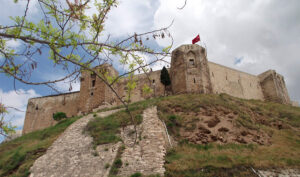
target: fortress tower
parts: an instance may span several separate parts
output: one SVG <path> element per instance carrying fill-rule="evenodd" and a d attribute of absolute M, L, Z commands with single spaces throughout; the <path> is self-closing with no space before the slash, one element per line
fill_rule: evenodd
<path fill-rule="evenodd" d="M 264 99 L 267 101 L 271 101 L 280 103 L 285 104 L 291 104 L 291 100 L 290 100 L 283 76 L 275 72 L 275 70 L 269 70 L 257 76 L 260 78 L 260 82 L 264 96 Z"/>
<path fill-rule="evenodd" d="M 80 111 L 84 113 L 86 113 L 92 111 L 92 109 L 96 108 L 100 105 L 109 104 L 109 105 L 113 105 L 116 101 L 115 95 L 113 94 L 111 90 L 100 78 L 95 75 L 97 74 L 93 74 L 89 71 L 84 71 L 81 73 L 80 84 L 80 99 L 79 97 L 80 103 Z M 95 71 L 101 75 L 104 75 L 112 77 L 113 76 L 118 76 L 119 74 L 111 65 L 107 64 L 103 64 L 94 68 Z"/>
<path fill-rule="evenodd" d="M 183 45 L 175 49 L 172 53 L 171 64 L 171 68 L 170 73 L 172 85 L 172 90 L 174 94 L 185 93 L 212 93 L 212 87 L 210 79 L 210 73 L 208 65 L 207 57 L 205 48 L 195 44 L 196 45 Z"/>

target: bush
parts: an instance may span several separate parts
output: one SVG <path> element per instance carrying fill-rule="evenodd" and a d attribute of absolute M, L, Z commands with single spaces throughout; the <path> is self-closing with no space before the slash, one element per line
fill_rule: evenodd
<path fill-rule="evenodd" d="M 108 169 L 110 166 L 110 164 L 108 163 L 105 164 L 105 169 Z"/>
<path fill-rule="evenodd" d="M 57 121 L 59 121 L 65 118 L 67 118 L 66 114 L 63 112 L 57 112 L 53 114 L 53 119 Z"/>
<path fill-rule="evenodd" d="M 121 159 L 117 159 L 114 163 L 114 166 L 117 168 L 121 168 L 122 164 L 122 160 Z"/>
<path fill-rule="evenodd" d="M 137 172 L 133 174 L 129 177 L 141 177 L 143 175 L 139 172 Z"/>

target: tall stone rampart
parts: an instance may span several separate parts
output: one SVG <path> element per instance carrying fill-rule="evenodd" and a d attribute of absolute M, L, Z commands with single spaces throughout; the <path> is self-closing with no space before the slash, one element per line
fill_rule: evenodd
<path fill-rule="evenodd" d="M 34 98 L 29 99 L 27 107 L 23 130 L 22 134 L 28 133 L 37 130 L 43 129 L 56 124 L 58 122 L 53 119 L 53 113 L 60 112 L 65 112 L 68 117 L 76 116 L 79 110 L 79 92 L 72 92 L 74 93 L 69 93 L 65 94 L 48 96 L 44 97 Z"/>
<path fill-rule="evenodd" d="M 164 86 L 160 81 L 160 72 L 162 71 L 158 70 L 160 71 L 152 71 L 147 74 L 139 74 L 134 76 L 133 79 L 136 83 L 137 84 L 135 88 L 132 92 L 130 96 L 130 101 L 133 102 L 141 101 L 142 100 L 153 97 L 162 96 L 164 95 Z M 131 80 L 128 78 L 124 78 L 122 79 L 121 79 L 117 86 L 119 95 L 123 98 L 129 97 L 128 96 L 128 92 L 127 83 Z M 152 93 L 146 93 L 142 90 L 146 86 L 152 89 Z"/>
<path fill-rule="evenodd" d="M 211 62 L 208 63 L 210 69 L 210 73 L 213 90 L 213 92 L 217 94 L 220 93 L 226 93 L 232 96 L 233 96 L 246 99 L 255 99 L 264 100 L 264 97 L 260 83 L 260 79 L 256 76 L 224 66 Z"/>

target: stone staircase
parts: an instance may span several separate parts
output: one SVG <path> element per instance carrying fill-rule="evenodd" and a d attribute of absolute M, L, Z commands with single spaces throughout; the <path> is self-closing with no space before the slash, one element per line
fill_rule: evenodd
<path fill-rule="evenodd" d="M 135 139 L 134 126 L 128 126 L 121 130 L 121 136 L 124 141 L 113 144 L 108 144 L 97 146 L 97 148 L 93 150 L 92 137 L 83 133 L 84 129 L 89 121 L 94 118 L 92 114 L 87 115 L 70 125 L 65 131 L 50 147 L 45 154 L 36 160 L 30 170 L 31 174 L 30 177 L 108 177 L 110 168 L 107 164 L 112 165 L 116 157 L 119 147 L 124 144 L 125 148 L 121 156 L 123 164 L 119 171 L 118 176 L 129 176 L 138 171 L 144 175 L 157 174 L 163 176 L 165 171 L 164 166 L 164 159 L 166 152 L 166 148 L 168 144 L 167 137 L 163 123 L 158 119 L 156 106 L 146 109 L 143 113 L 143 122 L 137 126 L 138 137 L 137 144 L 134 144 Z M 120 110 L 113 110 L 110 111 L 98 113 L 98 116 L 104 117 Z"/>
<path fill-rule="evenodd" d="M 30 170 L 31 172 L 30 177 L 97 177 L 104 177 L 108 176 L 109 168 L 105 168 L 105 164 L 112 164 L 117 152 L 117 150 L 121 143 L 114 144 L 110 144 L 98 146 L 95 151 L 92 147 L 92 137 L 86 134 L 83 134 L 83 131 L 89 121 L 94 118 L 91 113 L 90 115 L 85 116 L 72 124 L 65 131 L 50 147 L 45 154 L 36 160 Z M 120 110 L 114 110 L 110 111 L 98 113 L 98 116 L 104 117 L 109 115 Z"/>
<path fill-rule="evenodd" d="M 119 176 L 129 176 L 136 172 L 140 172 L 144 175 L 157 174 L 163 176 L 164 172 L 165 172 L 164 165 L 165 160 L 164 159 L 166 152 L 167 142 L 167 137 L 163 123 L 159 119 L 157 115 L 157 107 L 152 107 L 147 109 L 143 113 L 143 122 L 137 127 L 138 131 L 138 143 L 133 146 L 135 138 L 135 134 L 129 132 L 135 131 L 133 126 L 126 127 L 122 132 L 122 138 L 125 145 L 125 149 L 121 157 L 123 164 L 119 171 Z"/>

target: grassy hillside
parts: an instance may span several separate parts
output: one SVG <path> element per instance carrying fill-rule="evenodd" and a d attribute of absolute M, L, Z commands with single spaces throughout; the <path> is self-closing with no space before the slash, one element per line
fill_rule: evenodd
<path fill-rule="evenodd" d="M 45 153 L 47 149 L 58 137 L 66 128 L 78 119 L 78 116 L 73 118 L 69 118 L 60 122 L 54 126 L 47 128 L 43 130 L 32 132 L 8 142 L 0 144 L 0 176 L 24 177 L 29 175 L 29 170 L 32 165 L 36 159 Z"/>
<path fill-rule="evenodd" d="M 170 150 L 166 157 L 166 165 L 167 171 L 166 176 L 231 176 L 234 174 L 237 176 L 255 175 L 251 172 L 250 167 L 261 169 L 272 168 L 300 168 L 300 108 L 274 103 L 239 99 L 222 94 L 220 95 L 180 95 L 167 98 L 158 103 L 158 108 L 160 112 L 160 117 L 166 121 L 169 130 L 178 141 L 179 145 L 175 148 Z M 218 118 L 220 124 L 224 120 L 230 120 L 232 123 L 228 132 L 219 132 L 215 135 L 212 129 L 209 129 L 211 121 L 203 122 L 203 118 L 208 117 L 212 119 Z M 187 135 L 194 135 L 194 132 L 201 132 L 202 126 L 207 124 L 206 128 L 212 132 L 207 136 L 213 136 L 217 137 L 206 141 L 193 141 L 194 139 Z M 235 136 L 235 139 L 228 139 L 226 143 L 221 141 L 229 136 Z M 201 133 L 201 138 L 205 138 Z M 222 126 L 226 127 L 225 122 Z M 198 127 L 192 126 L 196 124 Z M 222 135 L 223 139 L 219 139 Z"/>
<path fill-rule="evenodd" d="M 169 150 L 166 157 L 166 176 L 256 176 L 253 172 L 251 168 L 261 169 L 278 168 L 300 168 L 300 108 L 268 102 L 264 102 L 255 100 L 245 100 L 232 97 L 224 94 L 218 95 L 179 95 L 142 101 L 131 105 L 130 108 L 134 116 L 140 118 L 140 114 L 146 108 L 155 104 L 158 108 L 159 117 L 166 123 L 169 132 L 178 144 L 175 148 Z M 95 144 L 103 144 L 118 141 L 119 128 L 131 124 L 128 114 L 124 111 L 112 115 L 103 119 L 96 119 L 88 124 L 87 130 L 93 136 Z M 138 123 L 142 119 L 136 119 Z"/>
<path fill-rule="evenodd" d="M 232 97 L 224 94 L 218 95 L 205 95 L 189 94 L 187 95 L 179 95 L 152 99 L 143 101 L 130 105 L 130 111 L 138 125 L 142 120 L 142 115 L 143 110 L 150 106 L 156 105 L 158 109 L 159 118 L 163 120 L 166 124 L 170 134 L 177 143 L 176 147 L 169 149 L 165 158 L 166 176 L 256 176 L 250 168 L 259 169 L 282 168 L 300 168 L 300 108 L 268 102 L 264 102 L 255 100 L 245 100 Z M 39 131 L 33 132 L 9 142 L 0 145 L 0 176 L 28 176 L 30 168 L 35 160 L 46 152 L 46 150 L 65 129 L 79 118 L 71 118 L 61 122 L 55 126 Z M 120 140 L 119 134 L 120 128 L 132 124 L 130 117 L 125 111 L 121 111 L 104 118 L 96 118 L 87 125 L 86 130 L 93 138 L 95 146 L 101 144 L 116 142 Z M 144 137 L 138 137 L 139 140 Z"/>

